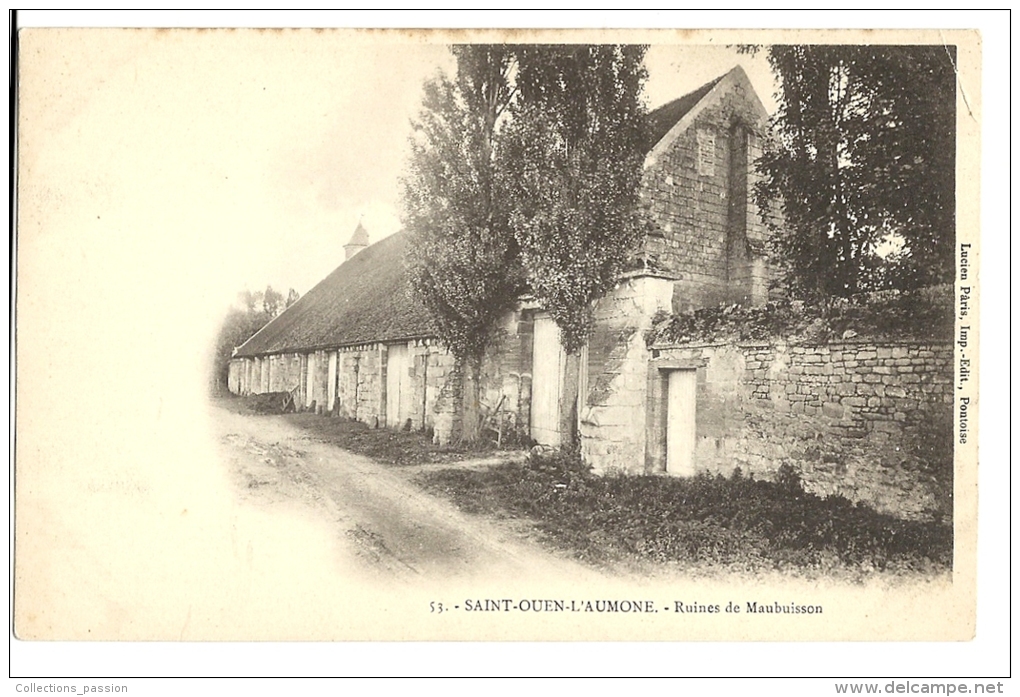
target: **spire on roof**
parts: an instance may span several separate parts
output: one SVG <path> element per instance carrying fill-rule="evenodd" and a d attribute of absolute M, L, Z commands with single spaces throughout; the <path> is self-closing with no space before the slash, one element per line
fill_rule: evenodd
<path fill-rule="evenodd" d="M 345 252 L 345 260 L 349 259 L 369 245 L 369 238 L 368 234 L 360 220 L 349 242 L 344 246 Z"/>
<path fill-rule="evenodd" d="M 363 226 L 360 220 L 350 240 L 349 244 L 354 244 L 367 246 L 369 243 L 368 233 Z"/>

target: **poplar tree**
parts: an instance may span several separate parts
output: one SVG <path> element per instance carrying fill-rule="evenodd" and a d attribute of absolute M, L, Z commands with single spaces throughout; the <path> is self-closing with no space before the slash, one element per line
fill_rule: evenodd
<path fill-rule="evenodd" d="M 426 83 L 422 109 L 414 125 L 409 166 L 402 182 L 403 222 L 410 237 L 407 258 L 411 291 L 423 303 L 433 320 L 439 338 L 456 357 L 461 374 L 462 412 L 461 437 L 466 440 L 477 439 L 480 424 L 479 373 L 483 355 L 498 334 L 498 320 L 515 307 L 524 287 L 517 242 L 509 226 L 508 200 L 501 189 L 499 134 L 514 94 L 510 78 L 516 62 L 511 48 L 500 45 L 466 45 L 453 48 L 457 66 L 455 80 L 439 77 Z"/>
<path fill-rule="evenodd" d="M 506 150 L 504 174 L 511 199 L 510 218 L 527 274 L 530 291 L 558 324 L 565 351 L 575 355 L 586 344 L 593 327 L 595 302 L 615 286 L 644 229 L 638 205 L 638 191 L 645 154 L 645 110 L 641 95 L 646 73 L 643 63 L 645 46 L 582 45 L 578 46 L 532 46 L 520 48 L 517 86 L 520 92 L 505 134 Z"/>

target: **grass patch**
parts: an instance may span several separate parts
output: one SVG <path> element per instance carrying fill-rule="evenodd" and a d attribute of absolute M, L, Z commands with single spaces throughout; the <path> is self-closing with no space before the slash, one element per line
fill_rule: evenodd
<path fill-rule="evenodd" d="M 703 475 L 683 480 L 657 476 L 593 476 L 564 455 L 549 459 L 497 466 L 485 471 L 444 470 L 423 474 L 423 484 L 434 491 L 445 493 L 467 512 L 532 519 L 551 542 L 590 562 L 648 561 L 692 567 L 724 565 L 731 570 L 817 571 L 858 576 L 876 571 L 939 573 L 951 569 L 953 549 L 952 527 L 940 524 L 902 521 L 840 497 L 822 498 L 804 491 L 795 475 L 788 473 L 775 482 L 755 480 L 737 475 L 730 478 Z"/>
<path fill-rule="evenodd" d="M 480 440 L 475 443 L 454 443 L 440 446 L 433 443 L 431 432 L 420 431 L 399 431 L 388 428 L 374 428 L 362 422 L 340 417 L 329 417 L 308 412 L 294 413 L 292 405 L 286 410 L 281 408 L 288 393 L 266 393 L 261 395 L 216 397 L 212 400 L 218 406 L 239 414 L 282 418 L 318 439 L 346 450 L 372 458 L 382 463 L 403 466 L 450 462 L 480 457 L 502 451 L 521 449 L 513 440 L 504 441 L 504 447 L 498 447 L 494 441 Z"/>
<path fill-rule="evenodd" d="M 309 413 L 283 415 L 285 420 L 305 430 L 320 440 L 388 464 L 403 466 L 456 461 L 471 457 L 480 457 L 497 451 L 495 444 L 482 441 L 475 444 L 453 444 L 441 446 L 434 444 L 430 433 L 421 431 L 399 431 L 387 428 L 374 428 L 361 422 L 337 417 L 324 417 Z"/>

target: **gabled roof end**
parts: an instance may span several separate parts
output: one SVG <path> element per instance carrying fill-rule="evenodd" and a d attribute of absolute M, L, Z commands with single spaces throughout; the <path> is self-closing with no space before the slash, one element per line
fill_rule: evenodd
<path fill-rule="evenodd" d="M 768 114 L 743 68 L 738 64 L 725 74 L 703 85 L 697 89 L 653 111 L 649 116 L 652 123 L 652 139 L 645 162 L 645 168 L 652 166 L 663 152 L 671 145 L 680 134 L 687 130 L 709 103 L 731 86 L 737 84 L 742 85 L 749 98 L 753 103 L 753 107 L 762 124 L 768 120 Z"/>

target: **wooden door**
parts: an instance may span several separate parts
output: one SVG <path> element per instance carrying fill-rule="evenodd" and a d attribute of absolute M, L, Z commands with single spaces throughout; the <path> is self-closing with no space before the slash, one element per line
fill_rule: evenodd
<path fill-rule="evenodd" d="M 402 418 L 407 410 L 402 406 L 407 403 L 408 397 L 407 393 L 409 381 L 408 374 L 408 349 L 406 344 L 397 344 L 388 346 L 386 385 L 386 424 L 391 427 L 398 428 L 403 425 Z"/>

